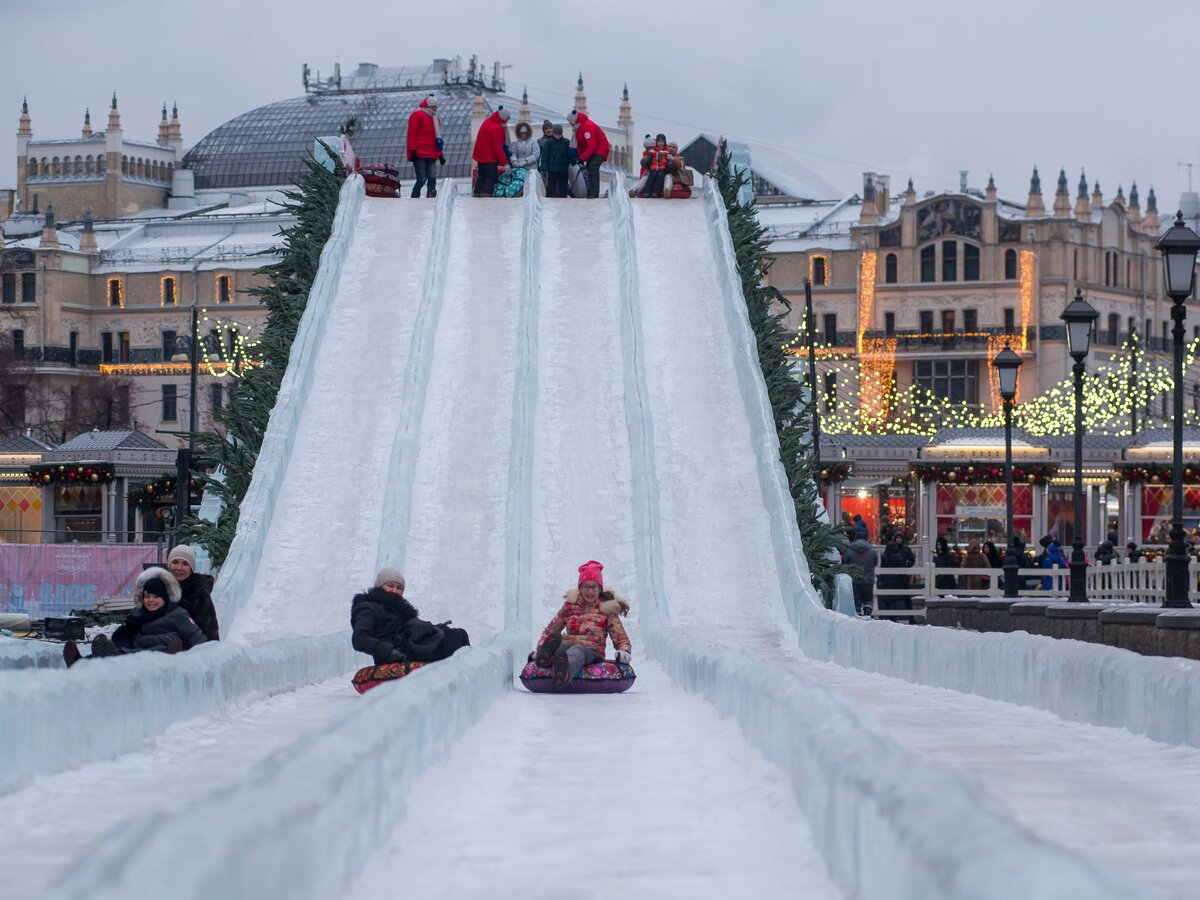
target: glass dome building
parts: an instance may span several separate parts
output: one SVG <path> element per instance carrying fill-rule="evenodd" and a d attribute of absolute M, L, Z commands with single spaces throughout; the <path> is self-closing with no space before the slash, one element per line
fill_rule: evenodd
<path fill-rule="evenodd" d="M 304 160 L 312 150 L 314 138 L 336 135 L 349 118 L 356 119 L 351 143 L 363 163 L 388 163 L 399 166 L 402 178 L 416 177 L 406 157 L 407 118 L 429 92 L 437 93 L 447 163 L 438 176 L 467 177 L 471 168 L 470 154 L 473 136 L 471 112 L 476 96 L 482 99 L 484 118 L 502 105 L 513 112 L 510 127 L 518 119 L 522 100 L 506 95 L 498 66 L 490 80 L 473 59 L 465 72 L 458 61 L 438 59 L 429 67 L 380 67 L 365 62 L 351 75 L 343 78 L 337 68 L 333 77 L 311 82 L 307 65 L 304 69 L 305 96 L 270 103 L 236 117 L 207 134 L 184 156 L 183 167 L 193 171 L 196 189 L 231 189 L 295 184 L 304 171 Z M 565 123 L 565 112 L 528 104 L 530 120 L 538 136 L 543 119 Z"/>

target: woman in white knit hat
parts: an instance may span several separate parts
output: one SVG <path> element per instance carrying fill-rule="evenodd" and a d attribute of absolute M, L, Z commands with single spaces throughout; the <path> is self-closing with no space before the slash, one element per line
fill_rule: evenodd
<path fill-rule="evenodd" d="M 196 557 L 194 550 L 189 545 L 180 545 L 171 549 L 168 555 L 167 568 L 179 583 L 181 591 L 180 604 L 199 627 L 208 641 L 219 641 L 219 628 L 215 607 L 211 598 L 211 593 L 214 582 L 212 575 L 195 573 Z"/>

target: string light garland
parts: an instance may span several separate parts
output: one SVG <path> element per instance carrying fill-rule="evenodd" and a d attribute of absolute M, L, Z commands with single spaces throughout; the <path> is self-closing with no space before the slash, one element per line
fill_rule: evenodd
<path fill-rule="evenodd" d="M 71 465 L 35 465 L 30 467 L 27 472 L 31 485 L 39 486 L 51 484 L 78 484 L 93 483 L 106 484 L 112 482 L 115 476 L 114 467 L 108 463 L 83 463 Z"/>
<path fill-rule="evenodd" d="M 140 507 L 174 502 L 176 479 L 174 475 L 164 474 L 153 481 L 142 485 L 127 494 L 129 502 Z M 199 481 L 195 479 L 190 479 L 189 484 L 190 495 L 194 498 L 200 495 L 201 487 Z"/>
<path fill-rule="evenodd" d="M 1171 484 L 1173 471 L 1171 464 L 1149 463 L 1141 464 L 1118 464 L 1114 467 L 1122 479 L 1128 483 Z M 1185 464 L 1183 475 L 1184 482 L 1190 484 L 1200 484 L 1200 466 L 1192 464 Z"/>
<path fill-rule="evenodd" d="M 915 463 L 910 465 L 910 471 L 917 480 L 928 483 L 935 481 L 946 483 L 973 484 L 997 484 L 1006 482 L 1004 465 L 993 461 L 973 461 L 959 464 Z M 1013 483 L 1023 482 L 1043 486 L 1058 470 L 1058 465 L 1051 463 L 1013 465 Z"/>

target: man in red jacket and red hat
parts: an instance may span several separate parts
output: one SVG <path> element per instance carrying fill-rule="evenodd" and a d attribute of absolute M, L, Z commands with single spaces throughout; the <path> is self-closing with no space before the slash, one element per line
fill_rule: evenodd
<path fill-rule="evenodd" d="M 416 180 L 411 194 L 411 198 L 418 198 L 423 186 L 427 186 L 427 198 L 436 197 L 436 163 L 445 164 L 444 143 L 441 134 L 441 120 L 437 113 L 438 102 L 435 94 L 428 94 L 409 117 L 407 135 L 407 157 L 414 167 L 416 174 Z"/>
<path fill-rule="evenodd" d="M 472 156 L 477 165 L 477 177 L 473 193 L 477 197 L 493 197 L 501 166 L 507 164 L 509 154 L 506 125 L 511 113 L 500 105 L 496 111 L 482 123 L 476 138 Z"/>
<path fill-rule="evenodd" d="M 607 160 L 610 150 L 609 142 L 604 131 L 584 113 L 572 109 L 568 116 L 568 122 L 574 127 L 574 142 L 577 149 L 580 164 L 585 167 L 587 182 L 587 198 L 592 199 L 599 198 L 599 171 L 602 164 Z"/>

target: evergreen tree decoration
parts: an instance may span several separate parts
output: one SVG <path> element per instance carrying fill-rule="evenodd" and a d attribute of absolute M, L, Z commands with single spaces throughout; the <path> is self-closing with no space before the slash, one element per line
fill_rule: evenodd
<path fill-rule="evenodd" d="M 256 349 L 262 365 L 246 367 L 235 385 L 229 402 L 216 415 L 223 431 L 198 433 L 194 437 L 212 463 L 223 471 L 223 481 L 211 476 L 199 476 L 205 490 L 218 496 L 223 506 L 215 524 L 191 515 L 176 530 L 178 540 L 203 544 L 215 565 L 220 566 L 226 558 L 236 530 L 241 503 L 249 487 L 254 468 L 289 359 L 290 352 L 316 276 L 323 247 L 330 236 L 345 172 L 338 153 L 326 147 L 336 166 L 332 172 L 310 158 L 305 160 L 307 171 L 295 191 L 285 192 L 286 206 L 296 217 L 295 224 L 281 232 L 282 245 L 267 251 L 280 257 L 257 271 L 269 279 L 267 286 L 249 289 L 268 309 L 265 327 Z"/>
<path fill-rule="evenodd" d="M 789 484 L 804 549 L 814 585 L 829 604 L 834 592 L 834 576 L 840 572 L 855 573 L 859 567 L 843 565 L 839 560 L 847 539 L 843 529 L 821 518 L 822 506 L 814 467 L 815 455 L 812 439 L 812 397 L 807 403 L 805 387 L 792 375 L 785 345 L 782 315 L 772 311 L 773 301 L 789 309 L 786 299 L 777 289 L 761 283 L 770 263 L 764 258 L 768 245 L 765 228 L 759 224 L 753 204 L 742 206 L 737 197 L 748 179 L 745 172 L 733 172 L 729 154 L 722 143 L 717 168 L 718 186 L 727 211 L 728 223 L 752 330 L 756 339 L 759 360 L 779 438 L 781 458 Z"/>

